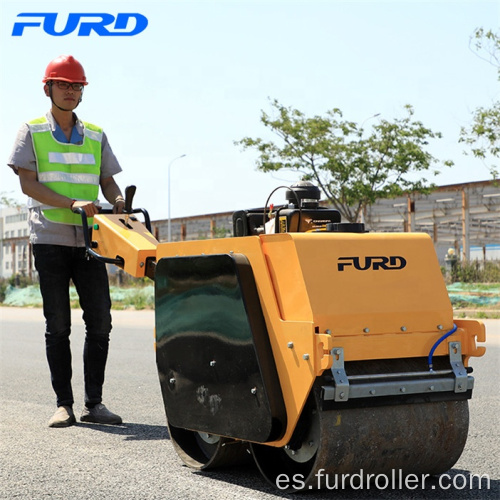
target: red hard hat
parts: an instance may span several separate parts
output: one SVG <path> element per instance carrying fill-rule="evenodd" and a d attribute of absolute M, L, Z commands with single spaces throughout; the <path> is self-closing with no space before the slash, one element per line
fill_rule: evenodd
<path fill-rule="evenodd" d="M 63 81 L 74 83 L 80 83 L 84 85 L 88 85 L 83 67 L 72 55 L 61 55 L 49 63 L 46 69 L 43 81 L 44 83 L 50 80 Z"/>

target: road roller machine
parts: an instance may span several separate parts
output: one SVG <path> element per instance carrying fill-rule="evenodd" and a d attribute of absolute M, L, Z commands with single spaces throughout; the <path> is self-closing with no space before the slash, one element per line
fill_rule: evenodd
<path fill-rule="evenodd" d="M 352 474 L 443 474 L 459 460 L 467 439 L 469 418 L 468 405 L 474 386 L 470 358 L 484 355 L 485 327 L 480 321 L 455 319 L 431 238 L 423 233 L 369 233 L 362 224 L 342 223 L 339 212 L 319 205 L 320 189 L 305 181 L 286 188 L 285 204 L 274 207 L 267 201 L 264 208 L 235 211 L 233 218 L 233 237 L 159 244 L 153 236 L 146 211 L 133 208 L 128 189 L 126 213 L 95 215 L 87 248 L 91 256 L 117 265 L 133 276 L 148 276 L 155 281 L 155 342 L 157 366 L 171 441 L 181 460 L 193 469 L 204 470 L 244 463 L 253 458 L 264 478 L 279 489 L 307 490 L 325 487 L 330 476 Z M 135 216 L 141 211 L 147 215 L 144 223 Z"/>

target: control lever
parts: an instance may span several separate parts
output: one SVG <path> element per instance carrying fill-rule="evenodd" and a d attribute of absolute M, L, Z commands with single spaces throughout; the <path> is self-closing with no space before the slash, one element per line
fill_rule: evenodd
<path fill-rule="evenodd" d="M 136 187 L 135 185 L 131 185 L 126 187 L 125 192 L 125 205 L 124 209 L 127 213 L 131 213 L 132 211 L 132 202 L 136 191 Z"/>
<path fill-rule="evenodd" d="M 125 220 L 125 224 L 127 227 L 129 217 L 132 212 L 132 205 L 133 199 L 136 191 L 136 187 L 135 185 L 131 185 L 126 187 L 125 192 L 125 205 L 124 209 L 126 213 Z"/>

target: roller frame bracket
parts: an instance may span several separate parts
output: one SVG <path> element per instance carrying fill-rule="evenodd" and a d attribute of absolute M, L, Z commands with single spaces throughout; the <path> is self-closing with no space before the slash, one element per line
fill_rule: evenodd
<path fill-rule="evenodd" d="M 448 344 L 449 350 L 449 355 L 451 367 L 453 371 L 455 377 L 454 392 L 458 393 L 465 392 L 469 389 L 469 382 L 473 383 L 473 377 L 468 377 L 466 368 L 464 366 L 462 361 L 461 342 L 457 341 L 453 341 Z"/>
<path fill-rule="evenodd" d="M 436 372 L 403 373 L 397 374 L 402 380 L 391 380 L 391 374 L 386 375 L 389 379 L 378 381 L 384 375 L 366 375 L 349 377 L 345 369 L 343 348 L 335 347 L 330 351 L 333 361 L 331 369 L 333 380 L 333 386 L 322 386 L 322 397 L 324 401 L 346 402 L 350 399 L 369 398 L 385 396 L 397 396 L 448 392 L 449 393 L 465 393 L 473 389 L 474 383 L 474 378 L 468 375 L 462 361 L 461 344 L 458 340 L 449 343 L 449 358 L 451 370 Z"/>
<path fill-rule="evenodd" d="M 333 361 L 331 370 L 334 381 L 334 387 L 329 389 L 333 389 L 333 395 L 331 390 L 328 392 L 328 387 L 324 387 L 324 389 L 328 394 L 325 393 L 325 399 L 333 399 L 337 402 L 347 401 L 349 398 L 349 383 L 344 364 L 344 350 L 340 347 L 335 347 L 331 350 L 331 354 Z"/>

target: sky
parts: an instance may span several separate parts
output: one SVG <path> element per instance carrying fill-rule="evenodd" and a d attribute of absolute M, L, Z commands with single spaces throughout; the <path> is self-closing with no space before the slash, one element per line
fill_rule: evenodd
<path fill-rule="evenodd" d="M 392 120 L 403 116 L 406 103 L 414 106 L 414 118 L 444 137 L 429 144 L 429 152 L 441 161 L 453 160 L 454 168 L 442 167 L 439 176 L 430 179 L 440 185 L 486 180 L 492 177 L 481 161 L 463 154 L 464 145 L 458 143 L 460 128 L 470 125 L 473 111 L 480 106 L 489 106 L 500 97 L 496 68 L 479 58 L 469 47 L 469 39 L 477 26 L 499 32 L 500 0 L 369 1 L 269 0 L 183 1 L 156 0 L 44 1 L 0 0 L 0 157 L 6 160 L 0 171 L 0 193 L 25 203 L 17 178 L 6 164 L 17 132 L 22 123 L 46 114 L 51 104 L 43 92 L 42 76 L 49 61 L 62 54 L 71 54 L 83 64 L 89 82 L 77 111 L 80 118 L 102 126 L 124 171 L 115 177 L 122 189 L 131 184 L 138 186 L 133 206 L 147 209 L 153 220 L 168 218 L 168 190 L 171 194 L 170 213 L 171 218 L 238 210 L 262 206 L 274 187 L 291 184 L 300 178 L 296 172 L 263 173 L 256 170 L 256 151 L 243 151 L 234 142 L 248 136 L 277 139 L 260 121 L 261 111 L 272 113 L 270 99 L 302 111 L 308 116 L 320 115 L 339 107 L 345 119 L 362 123 L 367 130 L 380 119 Z M 64 36 L 52 36 L 39 27 L 26 27 L 22 36 L 11 36 L 19 13 L 57 13 L 57 29 L 62 30 L 70 13 L 140 13 L 148 19 L 147 29 L 134 36 L 78 36 L 77 31 Z M 271 199 L 276 205 L 286 201 L 279 192 Z"/>

